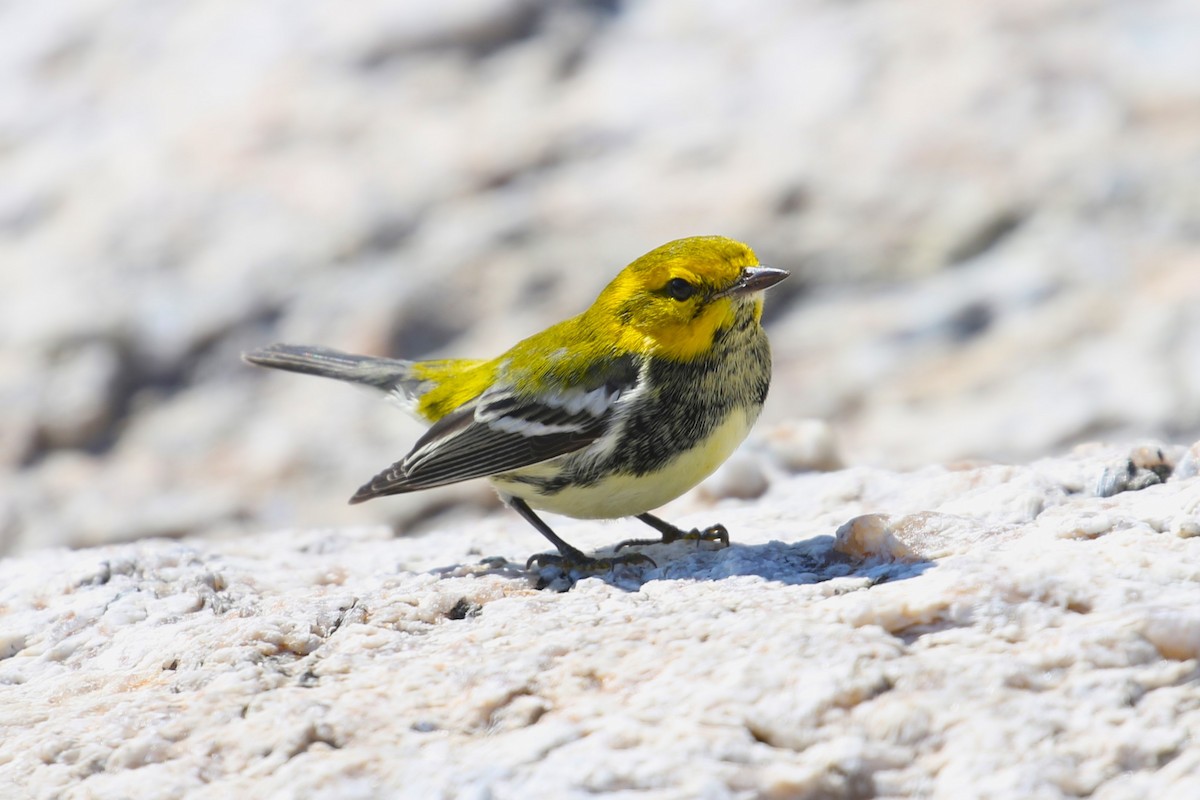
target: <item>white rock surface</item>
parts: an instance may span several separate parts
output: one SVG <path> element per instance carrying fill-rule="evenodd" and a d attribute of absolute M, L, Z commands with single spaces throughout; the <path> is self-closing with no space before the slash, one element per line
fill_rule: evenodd
<path fill-rule="evenodd" d="M 0 563 L 0 796 L 16 798 L 277 798 L 584 797 L 606 794 L 652 798 L 1073 797 L 1178 799 L 1200 797 L 1200 478 L 1192 476 L 1102 498 L 1091 491 L 1103 471 L 1131 457 L 1130 451 L 1091 447 L 1024 466 L 966 465 L 897 472 L 865 468 L 797 475 L 771 468 L 768 492 L 754 501 L 672 509 L 679 523 L 727 523 L 735 543 L 723 551 L 683 543 L 648 549 L 659 567 L 579 580 L 566 594 L 534 588 L 536 577 L 493 557 L 521 560 L 540 547 L 538 536 L 513 515 L 442 528 L 420 537 L 394 539 L 386 529 L 298 530 L 227 540 L 154 540 L 75 551 L 49 550 Z M 563 523 L 563 536 L 590 549 L 627 536 L 629 524 Z M 1174 464 L 1185 448 L 1162 447 Z"/>

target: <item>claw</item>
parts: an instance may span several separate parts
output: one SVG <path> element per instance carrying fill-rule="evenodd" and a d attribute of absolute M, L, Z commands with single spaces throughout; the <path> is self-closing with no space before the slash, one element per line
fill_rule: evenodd
<path fill-rule="evenodd" d="M 727 529 L 722 524 L 716 524 L 706 528 L 702 531 L 698 531 L 694 529 L 683 537 L 685 539 L 693 539 L 697 541 L 713 541 L 720 542 L 723 547 L 728 547 L 730 543 L 730 539 Z"/>

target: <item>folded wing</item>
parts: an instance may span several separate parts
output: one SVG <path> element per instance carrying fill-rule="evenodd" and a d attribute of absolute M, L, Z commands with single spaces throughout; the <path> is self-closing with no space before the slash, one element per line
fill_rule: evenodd
<path fill-rule="evenodd" d="M 611 424 L 620 399 L 636 387 L 637 371 L 630 360 L 618 359 L 600 374 L 593 374 L 585 385 L 531 397 L 503 385 L 485 392 L 478 400 L 441 418 L 416 443 L 411 452 L 360 488 L 349 502 L 356 503 L 380 496 L 409 492 L 512 471 L 582 449 L 603 436 Z"/>

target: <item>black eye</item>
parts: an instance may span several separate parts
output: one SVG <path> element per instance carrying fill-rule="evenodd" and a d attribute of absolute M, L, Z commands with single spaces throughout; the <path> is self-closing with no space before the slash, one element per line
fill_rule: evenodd
<path fill-rule="evenodd" d="M 683 301 L 692 297 L 697 292 L 696 287 L 691 284 L 687 281 L 681 278 L 674 278 L 667 282 L 665 289 L 668 295 L 679 301 Z"/>

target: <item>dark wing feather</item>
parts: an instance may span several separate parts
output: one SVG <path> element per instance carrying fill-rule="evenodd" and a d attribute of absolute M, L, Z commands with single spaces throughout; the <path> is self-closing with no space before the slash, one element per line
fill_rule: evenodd
<path fill-rule="evenodd" d="M 356 492 L 349 502 L 357 503 L 379 496 L 409 492 L 507 472 L 536 464 L 583 448 L 600 438 L 611 424 L 614 406 L 618 398 L 636 383 L 636 372 L 623 363 L 620 370 L 591 389 L 591 403 L 572 403 L 561 399 L 547 402 L 520 396 L 507 390 L 492 390 L 481 396 L 478 402 L 455 411 L 438 421 L 418 440 L 409 454 L 376 476 Z M 590 389 L 583 387 L 578 390 L 579 397 L 588 394 Z"/>

